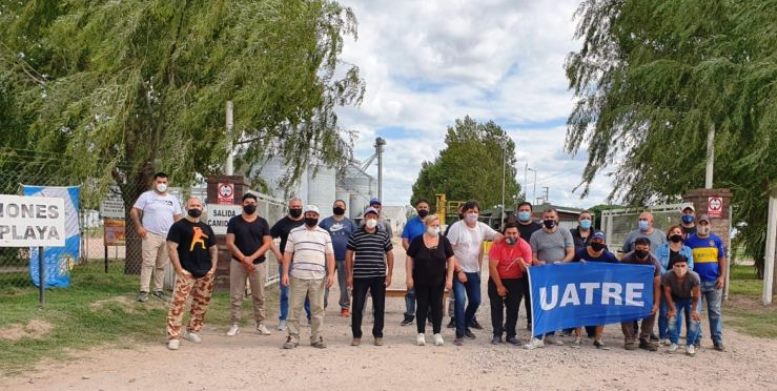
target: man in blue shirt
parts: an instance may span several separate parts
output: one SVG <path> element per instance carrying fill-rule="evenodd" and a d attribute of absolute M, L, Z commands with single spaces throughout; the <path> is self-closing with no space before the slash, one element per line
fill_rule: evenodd
<path fill-rule="evenodd" d="M 330 233 L 335 256 L 338 281 L 338 286 L 340 291 L 339 304 L 341 308 L 341 317 L 347 317 L 351 314 L 349 312 L 350 302 L 346 281 L 345 257 L 347 244 L 352 233 L 356 231 L 357 227 L 351 220 L 345 217 L 346 209 L 346 205 L 345 201 L 338 199 L 333 203 L 333 215 L 322 220 L 319 226 Z M 325 295 L 325 308 L 328 302 L 328 296 L 329 290 L 327 287 Z"/>
<path fill-rule="evenodd" d="M 403 249 L 407 251 L 412 240 L 421 235 L 425 232 L 426 228 L 425 224 L 423 220 L 430 212 L 430 206 L 428 201 L 424 199 L 419 199 L 415 205 L 417 215 L 409 220 L 406 224 L 401 236 Z M 406 311 L 401 326 L 412 324 L 415 312 L 415 290 L 409 288 L 405 296 Z"/>
<path fill-rule="evenodd" d="M 722 337 L 722 327 L 721 304 L 727 268 L 727 261 L 725 249 L 721 239 L 711 231 L 709 216 L 703 214 L 697 220 L 697 233 L 687 238 L 684 244 L 692 249 L 694 262 L 693 269 L 699 275 L 701 283 L 700 287 L 703 300 L 707 305 L 711 336 L 716 350 L 721 351 L 725 350 Z M 695 345 L 700 345 L 702 336 L 700 332 Z"/>

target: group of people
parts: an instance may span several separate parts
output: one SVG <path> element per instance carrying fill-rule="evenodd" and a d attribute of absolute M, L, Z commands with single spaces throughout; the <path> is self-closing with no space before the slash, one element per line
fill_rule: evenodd
<path fill-rule="evenodd" d="M 654 227 L 650 212 L 640 214 L 637 228 L 626 237 L 621 258 L 609 250 L 604 233 L 593 230 L 593 215 L 587 211 L 580 213 L 576 229 L 561 229 L 557 210 L 550 208 L 543 211 L 539 222 L 535 221 L 531 204 L 523 201 L 498 232 L 479 220 L 479 204 L 469 200 L 459 209 L 460 219 L 441 232 L 441 222 L 425 199 L 415 204 L 417 215 L 408 221 L 402 233 L 402 246 L 406 253 L 406 313 L 401 325 L 417 324 L 416 344 L 425 346 L 427 320 L 432 326 L 432 344 L 443 345 L 442 326 L 445 291 L 453 292 L 451 325 L 455 328 L 455 346 L 476 337 L 471 328 L 480 328 L 475 315 L 481 302 L 481 274 L 484 257 L 484 241 L 494 242 L 487 255 L 489 274 L 487 285 L 493 332 L 490 343 L 521 345 L 516 330 L 521 301 L 525 301 L 527 328 L 532 329 L 528 269 L 544 265 L 569 262 L 602 262 L 650 265 L 654 267 L 654 305 L 650 315 L 638 322 L 623 322 L 624 348 L 654 350 L 665 344 L 671 352 L 678 350 L 680 329 L 686 324 L 686 353 L 693 356 L 702 338 L 699 325 L 702 300 L 706 305 L 714 349 L 724 351 L 720 309 L 726 269 L 725 253 L 721 239 L 711 232 L 709 217 L 696 215 L 692 204 L 684 205 L 679 224 L 671 226 L 665 233 Z M 231 324 L 226 336 L 234 336 L 240 332 L 241 309 L 248 280 L 256 329 L 260 335 L 270 335 L 264 302 L 267 253 L 272 252 L 279 261 L 280 296 L 278 329 L 288 333 L 282 348 L 291 349 L 298 347 L 303 308 L 310 326 L 310 346 L 326 348 L 321 331 L 330 288 L 338 279 L 340 316 L 351 317 L 352 346 L 361 345 L 363 310 L 369 294 L 373 307 L 373 345 L 382 346 L 386 290 L 391 284 L 394 264 L 391 226 L 381 216 L 382 201 L 373 197 L 358 225 L 346 217 L 346 202 L 335 200 L 331 216 L 321 219 L 319 208 L 293 197 L 288 204 L 288 214 L 271 226 L 257 211 L 257 197 L 249 193 L 241 198 L 242 213 L 230 219 L 227 228 L 226 245 L 232 259 L 229 266 Z M 185 216 L 176 198 L 167 192 L 167 176 L 158 172 L 154 177 L 154 188 L 140 196 L 130 213 L 138 233 L 143 240 L 143 260 L 138 301 L 145 302 L 151 295 L 166 300 L 162 287 L 162 275 L 168 254 L 177 276 L 167 318 L 168 349 L 179 349 L 181 338 L 194 343 L 202 342 L 199 335 L 212 292 L 218 255 L 214 231 L 200 220 L 204 204 L 194 196 L 187 201 Z M 597 348 L 606 348 L 602 338 L 604 325 L 583 325 L 559 332 L 574 335 L 573 347 L 579 347 L 583 340 L 583 327 Z M 524 348 L 532 349 L 563 342 L 553 333 L 533 336 Z M 191 318 L 186 329 L 182 330 L 183 311 L 188 297 L 192 295 Z M 652 330 L 658 317 L 658 336 Z M 280 238 L 279 247 L 272 241 Z"/>

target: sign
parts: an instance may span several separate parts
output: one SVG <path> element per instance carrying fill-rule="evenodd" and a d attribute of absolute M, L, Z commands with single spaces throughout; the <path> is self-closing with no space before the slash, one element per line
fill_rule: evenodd
<path fill-rule="evenodd" d="M 723 205 L 723 201 L 722 197 L 710 196 L 707 203 L 708 207 L 707 214 L 710 218 L 721 218 L 722 216 Z"/>
<path fill-rule="evenodd" d="M 125 219 L 111 219 L 107 218 L 103 220 L 104 234 L 104 246 L 125 246 Z"/>
<path fill-rule="evenodd" d="M 233 217 L 242 213 L 242 205 L 229 205 L 207 204 L 207 224 L 211 226 L 215 234 L 220 235 L 226 235 L 228 221 Z"/>
<path fill-rule="evenodd" d="M 61 247 L 65 246 L 65 207 L 63 198 L 39 197 L 25 197 L 13 195 L 0 195 L 0 247 L 40 247 L 44 246 Z"/>
<path fill-rule="evenodd" d="M 234 204 L 234 192 L 235 194 L 234 184 L 230 183 L 218 183 L 217 188 L 218 196 L 217 203 L 222 205 L 229 204 Z"/>
<path fill-rule="evenodd" d="M 631 321 L 641 319 L 649 315 L 653 305 L 653 266 L 598 263 L 588 262 L 537 266 L 529 268 L 529 280 L 531 292 L 532 316 L 532 335 L 539 335 L 557 330 L 589 325 L 601 325 Z"/>
<path fill-rule="evenodd" d="M 100 204 L 100 213 L 101 217 L 106 218 L 125 219 L 125 209 L 123 200 L 118 187 L 113 186 L 109 190 L 105 197 Z"/>

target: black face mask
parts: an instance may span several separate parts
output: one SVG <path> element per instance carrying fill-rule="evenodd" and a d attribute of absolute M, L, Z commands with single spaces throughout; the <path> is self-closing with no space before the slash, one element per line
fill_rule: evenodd
<path fill-rule="evenodd" d="M 606 248 L 606 245 L 604 243 L 592 242 L 594 243 L 590 243 L 591 248 L 595 251 L 598 252 Z"/>
<path fill-rule="evenodd" d="M 549 220 L 543 220 L 543 222 L 544 226 L 548 229 L 553 229 L 556 225 L 556 221 L 551 219 L 547 219 Z"/>
<path fill-rule="evenodd" d="M 190 217 L 197 218 L 201 216 L 202 212 L 202 210 L 193 208 L 191 210 L 190 208 L 187 212 Z"/>
<path fill-rule="evenodd" d="M 671 242 L 678 243 L 682 242 L 683 240 L 682 236 L 680 235 L 675 234 L 670 236 L 669 239 Z"/>
<path fill-rule="evenodd" d="M 317 225 L 318 221 L 318 219 L 316 218 L 307 218 L 306 216 L 305 221 L 305 223 L 307 226 L 312 228 L 313 227 Z"/>
<path fill-rule="evenodd" d="M 248 204 L 250 205 L 245 205 L 243 206 L 243 210 L 245 213 L 250 215 L 251 214 L 255 213 L 256 211 L 257 206 L 256 205 Z"/>
<path fill-rule="evenodd" d="M 297 209 L 298 208 L 292 208 L 294 209 L 289 209 L 289 215 L 294 218 L 299 218 L 302 214 L 302 210 L 301 208 Z"/>
<path fill-rule="evenodd" d="M 344 215 L 345 211 L 345 209 L 341 207 L 333 207 L 333 214 L 339 216 Z"/>
<path fill-rule="evenodd" d="M 422 219 L 429 215 L 429 211 L 427 210 L 419 210 L 417 213 L 420 218 Z"/>
<path fill-rule="evenodd" d="M 648 251 L 641 250 L 637 250 L 636 249 L 635 254 L 638 258 L 643 258 L 647 257 L 648 253 Z"/>

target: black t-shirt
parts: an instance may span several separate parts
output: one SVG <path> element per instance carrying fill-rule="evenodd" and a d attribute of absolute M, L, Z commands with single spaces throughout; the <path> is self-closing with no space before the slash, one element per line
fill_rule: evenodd
<path fill-rule="evenodd" d="M 227 227 L 227 233 L 235 234 L 235 245 L 244 255 L 249 256 L 254 253 L 262 246 L 264 236 L 271 236 L 269 225 L 267 221 L 263 218 L 258 216 L 253 222 L 247 222 L 242 215 L 233 216 L 229 221 Z M 263 255 L 254 261 L 253 264 L 259 264 L 265 261 L 266 257 Z M 233 259 L 238 259 L 233 256 Z"/>
<path fill-rule="evenodd" d="M 289 216 L 286 216 L 280 220 L 271 228 L 270 232 L 272 237 L 275 238 L 280 237 L 281 240 L 280 245 L 280 249 L 281 253 L 284 253 L 289 233 L 291 230 L 304 224 L 304 219 L 299 220 L 295 221 L 289 218 Z"/>
<path fill-rule="evenodd" d="M 211 227 L 204 223 L 200 222 L 194 223 L 185 218 L 173 224 L 168 231 L 167 240 L 178 244 L 177 253 L 182 267 L 197 278 L 205 276 L 212 266 L 211 258 L 208 249 L 216 244 L 216 239 Z"/>
<path fill-rule="evenodd" d="M 592 231 L 589 229 L 588 234 L 584 239 L 581 234 L 581 227 L 569 229 L 571 234 L 574 242 L 575 250 L 585 249 L 590 242 L 592 235 Z"/>
<path fill-rule="evenodd" d="M 527 243 L 530 242 L 531 235 L 535 232 L 542 229 L 542 225 L 536 222 L 532 221 L 531 223 L 525 225 L 519 222 L 518 224 L 518 228 L 520 235 Z"/>
<path fill-rule="evenodd" d="M 686 238 L 689 237 L 689 236 L 697 233 L 697 226 L 695 225 L 692 227 L 686 227 L 681 225 L 680 227 L 683 232 L 684 233 Z"/>
<path fill-rule="evenodd" d="M 438 286 L 444 284 L 446 270 L 447 260 L 454 255 L 453 249 L 447 237 L 440 235 L 439 238 L 438 246 L 431 248 L 427 248 L 423 240 L 424 235 L 420 235 L 411 242 L 407 251 L 407 255 L 413 258 L 413 277 L 415 285 L 424 286 Z"/>

